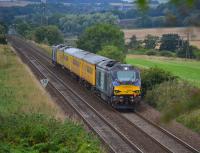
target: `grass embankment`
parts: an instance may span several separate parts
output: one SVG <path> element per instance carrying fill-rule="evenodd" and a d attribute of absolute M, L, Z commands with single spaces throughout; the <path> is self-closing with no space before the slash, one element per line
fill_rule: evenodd
<path fill-rule="evenodd" d="M 158 80 L 160 75 L 160 77 L 165 73 L 161 71 L 156 71 L 148 68 L 156 67 L 170 72 L 174 75 L 178 76 L 183 79 L 181 80 L 180 79 L 172 81 L 171 79 L 165 81 L 160 84 L 159 83 L 155 85 L 147 91 L 145 96 L 143 100 L 158 109 L 162 114 L 162 121 L 169 121 L 174 119 L 189 128 L 196 132 L 200 133 L 200 88 L 199 90 L 200 84 L 200 62 L 192 60 L 188 60 L 186 61 L 182 59 L 176 58 L 156 57 L 152 56 L 132 55 L 127 56 L 127 62 L 141 68 L 147 68 L 146 73 L 143 72 L 142 76 L 144 80 L 142 81 L 145 82 L 154 83 L 150 80 Z M 149 73 L 148 77 L 144 78 L 144 75 Z M 188 80 L 189 83 L 184 80 Z"/>
<path fill-rule="evenodd" d="M 199 61 L 191 60 L 187 60 L 185 61 L 184 59 L 176 58 L 174 58 L 160 57 L 141 55 L 128 55 L 127 58 L 127 63 L 134 65 L 141 68 L 145 68 L 156 67 L 161 68 L 172 73 L 173 75 L 178 76 L 183 79 L 188 81 L 197 86 L 200 87 L 200 63 Z"/>
<path fill-rule="evenodd" d="M 101 152 L 100 147 L 100 142 L 90 134 L 85 131 L 81 125 L 72 122 L 68 120 L 64 121 L 64 116 L 59 109 L 51 100 L 45 91 L 38 84 L 34 77 L 27 67 L 23 65 L 13 52 L 12 52 L 8 46 L 2 46 L 1 44 L 0 49 L 0 152 L 5 152 L 9 153 L 18 152 L 29 152 L 33 153 L 46 152 L 60 152 L 65 153 L 72 152 Z"/>
<path fill-rule="evenodd" d="M 164 82 L 155 86 L 152 90 L 148 90 L 146 95 L 145 96 L 144 100 L 151 105 L 151 104 L 162 113 L 161 120 L 167 122 L 174 119 L 183 124 L 187 127 L 199 133 L 200 133 L 200 89 L 193 86 L 184 81 L 174 80 L 175 81 L 170 81 Z"/>

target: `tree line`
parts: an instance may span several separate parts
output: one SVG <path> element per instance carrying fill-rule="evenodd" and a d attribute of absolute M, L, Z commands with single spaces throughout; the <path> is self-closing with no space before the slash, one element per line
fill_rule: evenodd
<path fill-rule="evenodd" d="M 163 27 L 186 26 L 200 26 L 200 0 L 194 0 L 194 4 L 188 6 L 188 3 L 184 1 L 178 1 L 177 3 L 173 3 L 169 2 L 165 4 L 161 4 L 154 8 L 149 8 L 144 11 L 137 7 L 132 9 L 124 10 L 119 10 L 114 8 L 108 4 L 104 3 L 99 4 L 89 3 L 88 4 L 74 3 L 71 5 L 65 5 L 60 2 L 55 4 L 48 3 L 46 7 L 46 15 L 48 18 L 50 24 L 58 24 L 60 18 L 65 16 L 67 14 L 66 18 L 74 20 L 81 17 L 97 13 L 103 14 L 106 12 L 110 12 L 110 16 L 113 16 L 118 19 L 133 19 L 127 24 L 121 26 L 124 28 L 131 28 L 135 27 L 139 28 L 144 27 L 148 28 L 149 27 Z M 34 4 L 23 7 L 0 8 L 0 20 L 8 24 L 14 24 L 16 19 L 22 19 L 29 23 L 36 25 L 41 24 L 41 17 L 43 13 L 42 4 Z M 80 29 L 77 27 L 78 31 Z"/>
<path fill-rule="evenodd" d="M 193 3 L 189 5 L 185 0 L 181 1 L 178 1 L 175 3 L 170 2 L 158 5 L 157 7 L 153 8 L 147 8 L 143 10 L 145 11 L 141 11 L 141 9 L 135 8 L 128 10 L 123 11 L 119 10 L 112 10 L 112 13 L 117 16 L 123 21 L 123 19 L 132 19 L 128 21 L 130 22 L 124 22 L 126 23 L 120 24 L 123 28 L 139 28 L 144 27 L 142 28 L 157 27 L 162 27 L 193 26 L 200 26 L 200 15 L 199 17 L 200 11 L 200 0 L 194 0 L 194 2 Z M 147 3 L 144 5 L 148 6 Z"/>
<path fill-rule="evenodd" d="M 163 34 L 161 38 L 157 37 L 159 36 L 147 35 L 143 41 L 141 40 L 137 40 L 137 37 L 134 35 L 132 36 L 128 45 L 129 50 L 141 50 L 142 48 L 146 49 L 146 54 L 149 55 L 158 55 L 158 54 L 162 56 L 175 56 L 183 58 L 193 58 L 200 59 L 200 50 L 197 48 L 191 45 L 190 44 L 188 40 L 185 40 L 181 38 L 178 34 Z"/>
<path fill-rule="evenodd" d="M 6 44 L 6 42 L 7 44 L 5 35 L 7 31 L 7 28 L 5 24 L 4 23 L 0 23 L 0 44 Z"/>
<path fill-rule="evenodd" d="M 44 25 L 42 26 L 31 22 L 27 22 L 27 21 L 22 19 L 18 19 L 16 20 L 14 25 L 13 25 L 17 32 L 19 34 L 28 39 L 32 39 L 40 43 L 47 43 L 51 45 L 60 43 L 64 41 L 64 36 L 66 37 L 70 36 L 79 35 L 88 27 L 101 23 L 105 23 L 109 24 L 116 25 L 117 19 L 116 17 L 109 13 L 94 13 L 96 14 L 78 15 L 62 15 L 56 14 L 52 15 L 49 19 L 49 24 L 51 25 Z"/>

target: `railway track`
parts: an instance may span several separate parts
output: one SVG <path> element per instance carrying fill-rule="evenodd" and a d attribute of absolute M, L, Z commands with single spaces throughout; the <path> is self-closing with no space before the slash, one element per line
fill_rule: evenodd
<path fill-rule="evenodd" d="M 75 95 L 75 94 L 72 89 L 68 86 L 44 65 L 42 64 L 35 58 L 29 54 L 26 53 L 21 47 L 16 45 L 14 47 L 18 52 L 21 56 L 21 57 L 26 59 L 26 62 L 29 62 L 29 66 L 37 71 L 38 74 L 44 78 L 49 79 L 51 87 L 52 88 L 57 91 L 76 112 L 80 115 L 83 120 L 94 132 L 98 134 L 98 135 L 109 148 L 110 152 L 117 152 L 138 153 L 142 153 L 142 151 L 138 148 L 124 136 L 121 132 L 117 130 L 109 124 L 107 120 L 101 117 L 102 116 L 91 107 L 92 106 L 86 107 L 84 101 L 79 96 Z M 66 103 L 62 105 L 65 109 Z"/>
<path fill-rule="evenodd" d="M 141 127 L 141 119 L 136 120 L 138 124 L 131 121 L 127 117 L 122 115 L 118 112 L 109 107 L 103 103 L 101 99 L 98 99 L 92 95 L 89 91 L 85 91 L 78 86 L 74 84 L 73 80 L 66 77 L 66 73 L 63 71 L 58 71 L 55 69 L 53 69 L 50 58 L 32 45 L 26 43 L 18 39 L 10 38 L 13 46 L 21 53 L 26 54 L 26 58 L 29 58 L 33 66 L 38 68 L 39 71 L 44 73 L 45 77 L 47 77 L 54 88 L 59 91 L 62 96 L 65 97 L 68 102 L 72 102 L 70 104 L 85 121 L 89 127 L 98 127 L 94 124 L 99 122 L 99 126 L 102 127 L 107 126 L 107 130 L 99 128 L 95 129 L 92 128 L 102 139 L 109 147 L 113 152 L 199 152 L 189 145 L 185 145 L 179 141 L 172 139 L 173 138 L 165 135 L 161 140 L 157 132 L 157 137 L 151 126 L 147 126 L 148 128 L 144 129 L 145 126 Z M 97 120 L 97 118 L 103 120 L 104 124 Z M 71 93 L 65 93 L 67 88 Z M 24 52 L 25 49 L 28 52 Z M 97 133 L 101 131 L 103 133 Z M 118 149 L 122 147 L 124 149 Z M 82 110 L 87 110 L 86 112 Z M 109 133 L 112 134 L 112 135 L 107 134 Z M 161 141 L 163 139 L 166 141 Z M 115 134 L 112 133 L 115 132 Z"/>
<path fill-rule="evenodd" d="M 151 135 L 151 137 L 155 139 L 160 142 L 160 143 L 164 145 L 170 150 L 174 152 L 188 152 L 199 153 L 200 151 L 191 146 L 191 145 L 180 139 L 173 134 L 169 132 L 160 126 L 152 122 L 144 117 L 138 112 L 137 111 L 134 113 L 122 113 L 123 116 L 135 125 L 141 130 L 145 132 L 147 135 Z M 177 148 L 178 144 L 188 149 L 182 150 L 181 147 L 178 147 Z"/>

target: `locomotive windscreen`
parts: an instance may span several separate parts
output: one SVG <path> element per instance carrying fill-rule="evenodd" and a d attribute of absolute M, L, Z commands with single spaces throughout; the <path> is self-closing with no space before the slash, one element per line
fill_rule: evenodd
<path fill-rule="evenodd" d="M 136 72 L 134 71 L 115 71 L 113 75 L 114 77 L 114 79 L 116 79 L 120 81 L 121 82 L 126 81 L 130 81 L 134 82 L 136 79 Z"/>

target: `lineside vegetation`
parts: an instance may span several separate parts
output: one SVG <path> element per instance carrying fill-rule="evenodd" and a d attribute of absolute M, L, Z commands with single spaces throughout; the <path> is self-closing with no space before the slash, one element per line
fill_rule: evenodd
<path fill-rule="evenodd" d="M 174 119 L 195 131 L 199 133 L 200 133 L 200 89 L 196 87 L 192 86 L 187 82 L 185 81 L 176 80 L 172 81 L 167 81 L 155 86 L 152 90 L 147 91 L 147 93 L 145 96 L 145 101 L 150 104 L 156 108 L 161 112 L 162 112 L 162 121 L 166 122 L 170 121 Z"/>
<path fill-rule="evenodd" d="M 200 62 L 195 60 L 186 60 L 178 58 L 157 57 L 155 56 L 136 55 L 128 55 L 126 60 L 128 64 L 129 63 L 141 68 L 146 68 L 157 67 L 163 69 L 172 73 L 172 74 L 190 82 L 194 85 L 200 87 Z"/>
<path fill-rule="evenodd" d="M 163 58 L 160 59 L 151 57 L 152 58 L 142 59 L 145 57 L 141 58 L 133 58 L 133 56 L 129 56 L 127 59 L 127 63 L 129 63 L 141 68 L 142 70 L 142 81 L 143 95 L 144 101 L 155 108 L 161 112 L 161 120 L 164 122 L 168 122 L 175 119 L 177 121 L 196 132 L 200 133 L 200 94 L 199 81 L 200 75 L 198 70 L 200 62 L 195 61 L 191 61 L 173 60 L 170 61 L 169 59 Z"/>
<path fill-rule="evenodd" d="M 27 69 L 18 59 L 15 54 L 11 51 L 9 47 L 5 45 L 1 45 L 0 48 L 0 132 L 0 152 L 5 152 L 9 153 L 18 152 L 34 153 L 53 152 L 65 153 L 74 152 L 93 152 L 95 153 L 102 152 L 102 149 L 100 149 L 100 142 L 93 135 L 89 134 L 84 130 L 82 126 L 78 124 L 68 120 L 64 120 L 64 116 L 61 112 L 59 108 L 53 103 L 44 90 L 40 88 L 33 76 Z"/>

